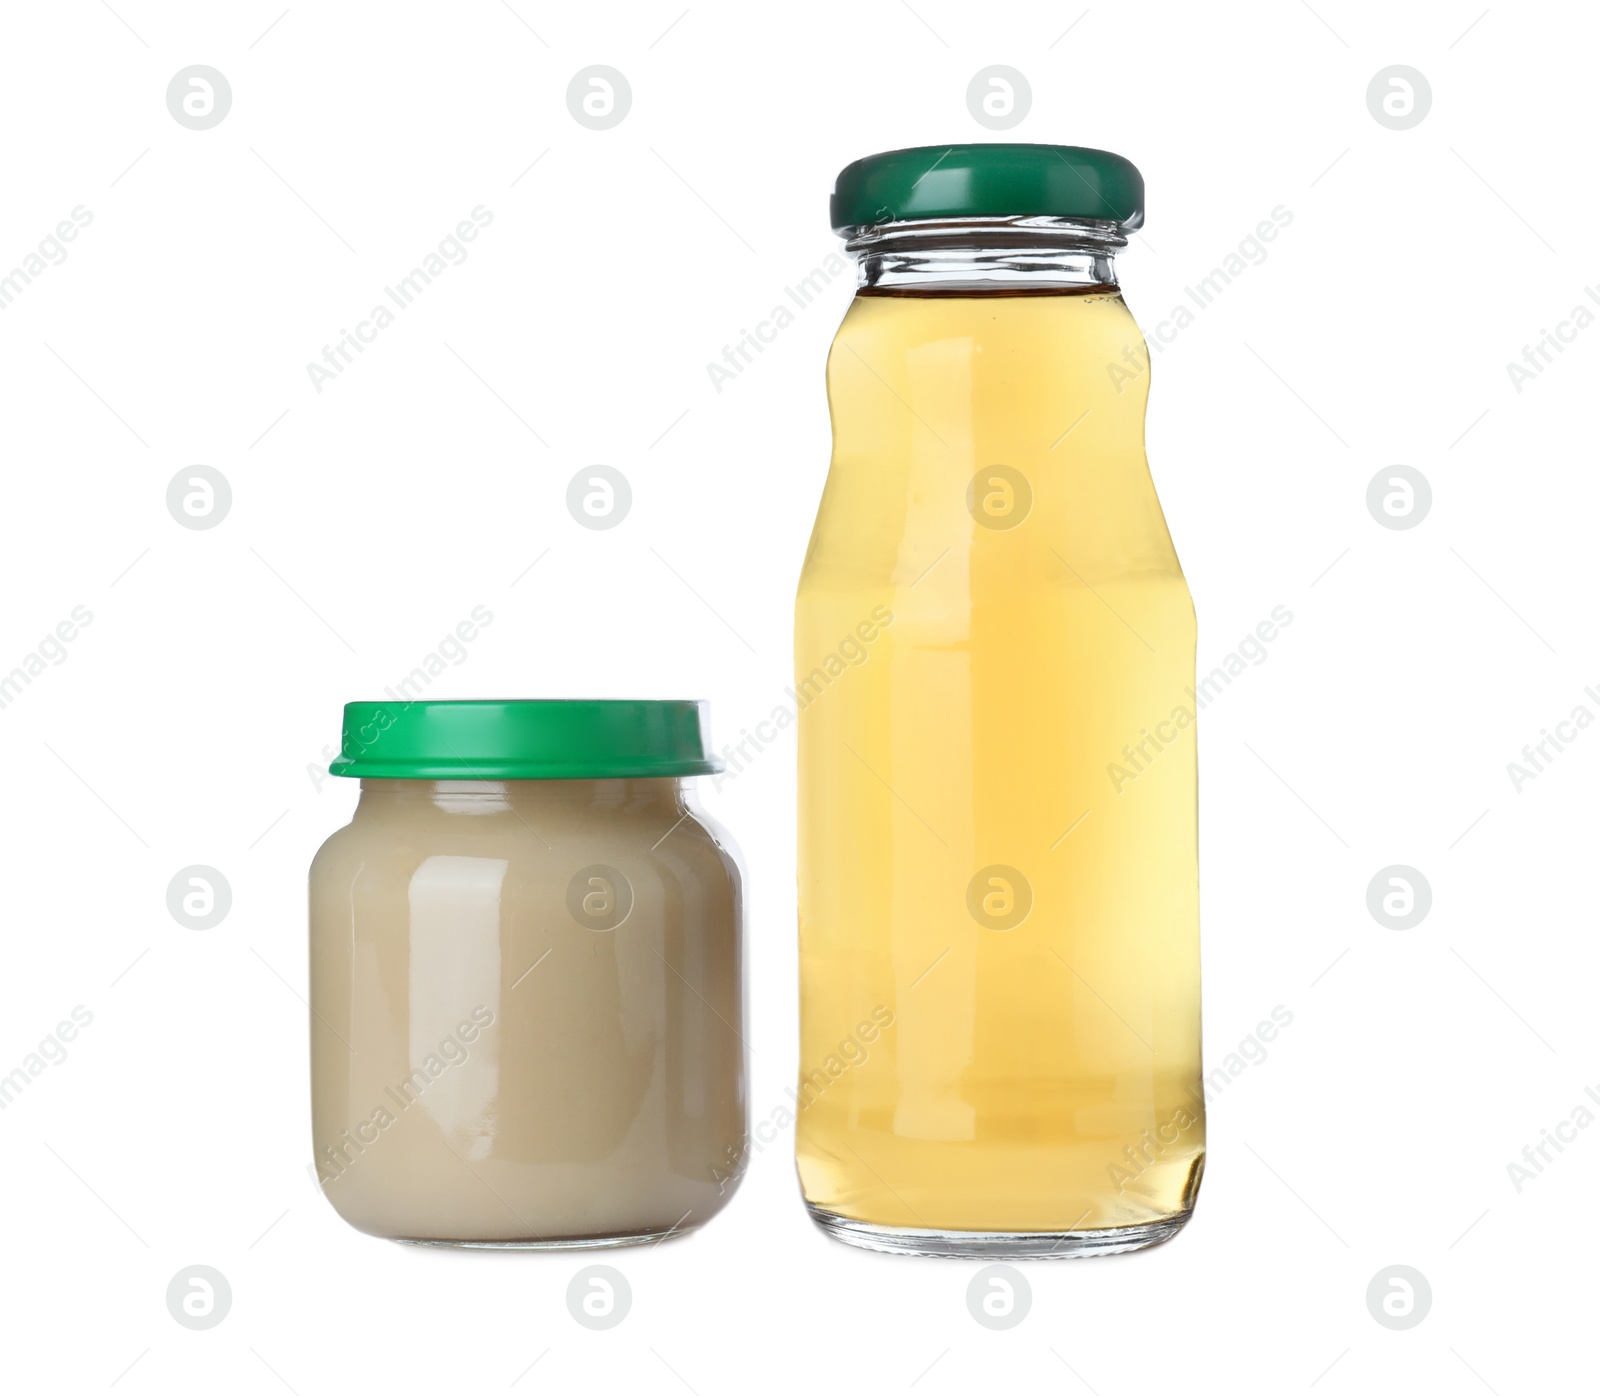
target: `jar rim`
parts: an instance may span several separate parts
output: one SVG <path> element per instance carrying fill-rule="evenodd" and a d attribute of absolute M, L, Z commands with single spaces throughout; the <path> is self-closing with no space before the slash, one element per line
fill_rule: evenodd
<path fill-rule="evenodd" d="M 329 765 L 329 774 L 344 777 L 471 781 L 686 776 L 716 773 L 724 768 L 710 747 L 707 705 L 698 700 L 589 699 L 362 700 L 345 704 L 340 753 Z"/>

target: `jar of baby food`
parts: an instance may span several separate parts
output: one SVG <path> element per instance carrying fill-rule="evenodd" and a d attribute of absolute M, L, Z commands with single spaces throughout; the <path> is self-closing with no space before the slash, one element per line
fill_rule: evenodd
<path fill-rule="evenodd" d="M 689 778 L 714 771 L 701 704 L 681 701 L 400 701 L 349 703 L 333 774 L 362 779 L 355 817 L 317 852 L 310 874 L 310 1022 L 315 1173 L 344 1220 L 373 1235 L 424 1243 L 533 1248 L 629 1245 L 698 1228 L 726 1204 L 737 1182 L 747 1134 L 741 882 L 733 846 L 691 802 Z"/>
<path fill-rule="evenodd" d="M 834 1238 L 873 1249 L 920 1254 L 1056 1257 L 1135 1249 L 1172 1237 L 1191 1215 L 1206 1155 L 1200 1031 L 1194 611 L 1146 461 L 1143 430 L 1151 359 L 1119 288 L 1113 260 L 1143 219 L 1143 178 L 1128 160 L 1107 152 L 1066 146 L 956 145 L 890 152 L 857 161 L 838 176 L 832 222 L 859 261 L 859 285 L 827 362 L 834 453 L 798 591 L 796 611 L 802 1056 L 796 1131 L 799 1177 L 813 1217 Z M 876 1041 L 847 1059 L 838 1046 L 880 1023 Z M 859 655 L 839 664 L 840 639 L 860 636 Z"/>

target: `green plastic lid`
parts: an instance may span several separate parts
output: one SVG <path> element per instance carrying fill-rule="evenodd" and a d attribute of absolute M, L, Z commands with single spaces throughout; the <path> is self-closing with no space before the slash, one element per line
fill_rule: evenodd
<path fill-rule="evenodd" d="M 341 753 L 328 766 L 335 776 L 437 780 L 500 780 L 686 776 L 718 772 L 723 766 L 710 752 L 705 705 L 693 700 L 470 700 L 353 702 L 344 707 Z"/>
<path fill-rule="evenodd" d="M 848 165 L 838 176 L 830 205 L 833 231 L 847 236 L 861 228 L 892 221 L 996 216 L 1065 218 L 1113 223 L 1129 230 L 1142 225 L 1144 212 L 1144 183 L 1139 171 L 1129 160 L 1107 151 L 1071 146 L 1024 144 L 964 144 L 913 148 L 872 155 Z"/>

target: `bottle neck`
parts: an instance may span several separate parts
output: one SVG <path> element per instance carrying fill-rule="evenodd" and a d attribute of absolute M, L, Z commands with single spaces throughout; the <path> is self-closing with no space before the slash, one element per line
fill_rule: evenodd
<path fill-rule="evenodd" d="M 1124 231 L 1114 224 L 1039 217 L 899 221 L 857 229 L 847 242 L 847 251 L 858 259 L 858 288 L 864 292 L 922 294 L 1014 294 L 1076 288 L 1116 288 L 1114 257 L 1128 242 Z"/>

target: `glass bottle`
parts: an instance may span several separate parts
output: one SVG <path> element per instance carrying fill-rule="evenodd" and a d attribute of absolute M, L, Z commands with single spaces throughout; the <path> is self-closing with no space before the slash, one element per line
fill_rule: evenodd
<path fill-rule="evenodd" d="M 1119 156 L 1071 147 L 973 145 L 894 152 L 855 162 L 838 179 L 832 219 L 859 263 L 859 289 L 834 342 L 826 373 L 835 448 L 796 603 L 802 1057 L 796 1134 L 799 1177 L 812 1217 L 837 1240 L 896 1253 L 1059 1257 L 1134 1249 L 1170 1238 L 1189 1218 L 1203 1170 L 1194 704 L 1195 615 L 1143 452 L 1149 356 L 1115 280 L 1114 257 L 1143 218 L 1143 179 Z"/>

